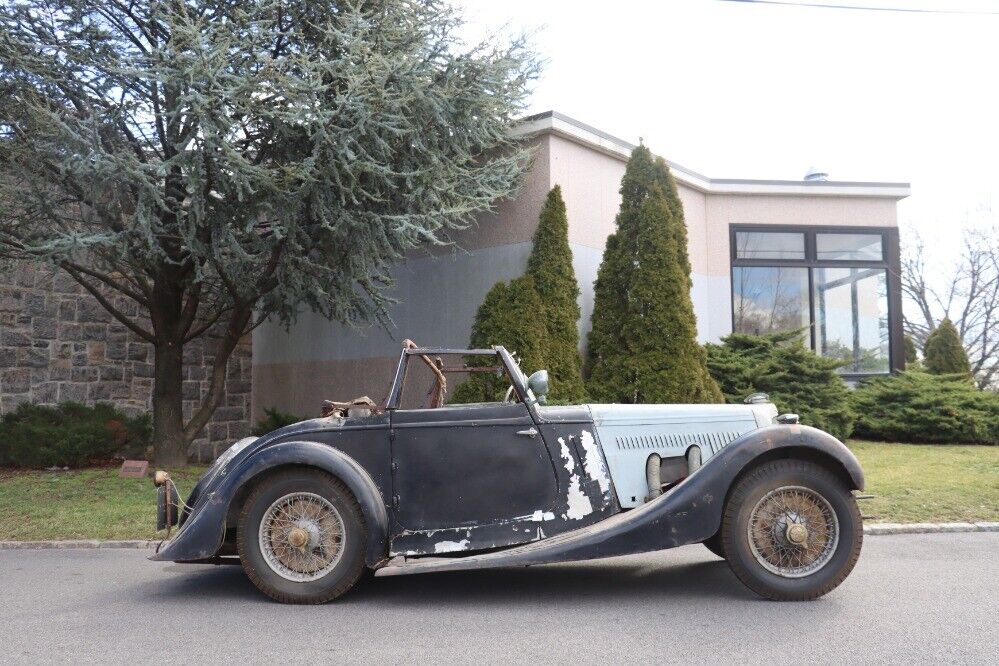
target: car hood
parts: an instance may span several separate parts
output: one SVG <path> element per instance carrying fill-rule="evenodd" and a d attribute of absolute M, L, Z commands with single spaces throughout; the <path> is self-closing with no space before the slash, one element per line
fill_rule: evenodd
<path fill-rule="evenodd" d="M 648 425 L 674 423 L 700 423 L 746 421 L 752 421 L 759 427 L 772 424 L 777 414 L 777 408 L 771 403 L 755 403 L 746 405 L 720 404 L 593 404 L 587 405 L 596 426 Z"/>

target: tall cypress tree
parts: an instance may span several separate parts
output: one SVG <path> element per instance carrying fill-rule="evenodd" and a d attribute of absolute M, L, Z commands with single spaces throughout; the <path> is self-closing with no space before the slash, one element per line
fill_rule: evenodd
<path fill-rule="evenodd" d="M 691 281 L 685 224 L 676 186 L 664 160 L 654 157 L 644 145 L 632 152 L 621 187 L 622 202 L 614 233 L 609 237 L 595 286 L 594 312 L 589 340 L 589 378 L 586 386 L 593 400 L 629 403 L 666 402 L 722 402 L 721 393 L 707 371 L 704 349 L 696 342 L 696 320 L 690 295 Z"/>
<path fill-rule="evenodd" d="M 531 277 L 544 308 L 544 322 L 547 333 L 544 363 L 551 376 L 551 391 L 549 397 L 551 401 L 570 404 L 585 400 L 577 324 L 580 314 L 578 302 L 579 290 L 572 263 L 572 254 L 568 239 L 568 224 L 566 210 L 560 187 L 556 185 L 549 193 L 540 215 L 539 224 L 534 236 L 533 249 L 528 260 L 527 275 Z"/>

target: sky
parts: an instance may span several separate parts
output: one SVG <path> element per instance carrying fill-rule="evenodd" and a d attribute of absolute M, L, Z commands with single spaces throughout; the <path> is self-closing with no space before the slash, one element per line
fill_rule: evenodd
<path fill-rule="evenodd" d="M 467 39 L 497 32 L 530 32 L 532 45 L 547 62 L 530 101 L 530 112 L 556 110 L 628 141 L 644 140 L 654 152 L 710 177 L 800 179 L 813 164 L 830 175 L 830 179 L 911 182 L 912 195 L 898 205 L 903 238 L 914 229 L 931 250 L 932 268 L 943 273 L 960 251 L 960 227 L 999 225 L 999 37 L 999 0 L 812 0 L 818 2 L 898 8 L 982 12 L 973 14 L 888 12 L 695 0 L 590 2 L 586 0 L 454 0 L 465 8 Z"/>

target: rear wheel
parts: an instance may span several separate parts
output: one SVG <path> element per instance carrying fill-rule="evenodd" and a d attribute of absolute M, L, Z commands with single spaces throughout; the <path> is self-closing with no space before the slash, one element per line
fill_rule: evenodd
<path fill-rule="evenodd" d="M 337 479 L 317 470 L 290 470 L 267 478 L 255 488 L 242 507 L 237 534 L 237 546 L 244 569 L 253 583 L 271 598 L 286 603 L 318 604 L 332 600 L 349 590 L 359 579 L 364 569 L 364 548 L 366 541 L 366 530 L 360 507 L 347 487 Z"/>
<path fill-rule="evenodd" d="M 861 515 L 850 490 L 841 480 L 824 468 L 809 462 L 794 460 L 781 460 L 762 465 L 739 481 L 727 501 L 720 533 L 722 552 L 736 576 L 751 589 L 762 596 L 775 600 L 799 601 L 817 598 L 837 587 L 852 570 L 860 554 L 863 536 Z"/>

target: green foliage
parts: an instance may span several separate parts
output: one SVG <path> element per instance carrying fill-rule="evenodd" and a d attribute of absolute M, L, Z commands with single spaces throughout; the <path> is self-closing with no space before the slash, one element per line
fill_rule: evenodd
<path fill-rule="evenodd" d="M 472 348 L 487 348 L 493 345 L 502 345 L 517 356 L 521 369 L 527 374 L 544 367 L 545 343 L 546 330 L 542 316 L 544 309 L 532 279 L 528 276 L 523 276 L 508 283 L 498 282 L 487 294 L 476 315 L 472 330 L 471 343 Z M 509 385 L 509 378 L 483 373 L 473 373 L 457 390 L 448 402 L 455 403 L 489 402 L 502 400 Z M 494 365 L 495 359 L 481 358 L 471 360 L 470 365 Z"/>
<path fill-rule="evenodd" d="M 614 233 L 609 237 L 595 285 L 595 303 L 589 342 L 589 375 L 586 388 L 593 400 L 628 403 L 692 403 L 721 402 L 723 397 L 707 370 L 704 349 L 696 342 L 696 321 L 690 296 L 691 278 L 683 210 L 674 181 L 664 160 L 653 157 L 649 149 L 641 145 L 632 152 L 621 187 L 622 202 Z"/>
<path fill-rule="evenodd" d="M 970 375 L 970 363 L 957 329 L 949 319 L 945 318 L 928 336 L 924 348 L 925 368 L 928 372 L 939 375 L 952 374 Z"/>
<path fill-rule="evenodd" d="M 532 278 L 543 307 L 543 319 L 546 329 L 545 343 L 546 349 L 542 366 L 549 371 L 551 386 L 549 402 L 575 404 L 585 401 L 577 323 L 581 314 L 578 303 L 579 290 L 572 262 L 572 254 L 568 239 L 568 224 L 565 206 L 560 187 L 556 185 L 549 193 L 540 215 L 539 225 L 535 234 L 532 252 L 528 260 L 527 275 Z"/>
<path fill-rule="evenodd" d="M 252 429 L 251 434 L 258 436 L 264 435 L 280 428 L 306 420 L 307 417 L 302 417 L 291 413 L 283 412 L 274 407 L 264 409 L 265 416 L 257 421 Z"/>
<path fill-rule="evenodd" d="M 521 114 L 539 63 L 522 38 L 507 43 L 499 34 L 467 47 L 461 40 L 462 14 L 446 2 L 301 0 L 208 0 L 115 2 L 25 0 L 0 3 L 0 257 L 52 262 L 94 293 L 116 319 L 157 348 L 154 401 L 157 455 L 165 445 L 177 462 L 222 400 L 224 382 L 216 381 L 188 424 L 182 424 L 182 345 L 213 330 L 220 337 L 215 357 L 226 361 L 239 340 L 265 316 L 289 326 L 297 312 L 309 309 L 335 321 L 357 326 L 385 318 L 392 267 L 415 248 L 447 243 L 450 230 L 467 227 L 475 216 L 515 190 L 529 152 L 508 130 Z"/>
<path fill-rule="evenodd" d="M 72 402 L 65 402 L 53 407 L 26 403 L 0 418 L 0 465 L 34 468 L 56 466 L 80 467 L 94 462 L 104 462 L 124 452 L 131 454 L 144 451 L 150 436 L 150 421 L 148 415 L 129 417 L 110 404 L 99 403 L 91 407 Z"/>
<path fill-rule="evenodd" d="M 905 360 L 907 365 L 918 363 L 918 357 L 916 345 L 910 335 L 904 335 Z"/>
<path fill-rule="evenodd" d="M 842 362 L 820 357 L 803 345 L 799 331 L 760 336 L 733 334 L 723 339 L 721 345 L 707 344 L 708 367 L 729 403 L 740 403 L 753 392 L 767 392 L 780 412 L 792 412 L 800 415 L 802 423 L 823 429 L 842 441 L 849 437 L 853 429 L 853 415 L 850 405 L 850 391 L 836 371 Z"/>
<path fill-rule="evenodd" d="M 878 440 L 952 444 L 957 443 L 999 444 L 999 393 L 977 389 L 967 374 L 940 375 L 917 371 L 911 371 L 893 375 L 868 379 L 852 393 L 852 406 L 857 415 L 855 433 L 858 437 Z"/>

